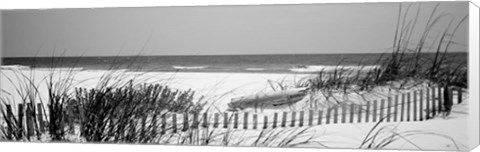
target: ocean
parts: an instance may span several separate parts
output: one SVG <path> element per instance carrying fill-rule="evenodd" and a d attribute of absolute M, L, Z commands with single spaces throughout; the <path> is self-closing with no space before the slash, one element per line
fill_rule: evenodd
<path fill-rule="evenodd" d="M 227 72 L 250 73 L 314 73 L 322 70 L 326 71 L 335 69 L 338 65 L 344 68 L 353 69 L 355 68 L 372 69 L 379 67 L 378 60 L 383 54 L 296 54 L 274 55 L 214 55 L 192 56 L 130 56 L 108 57 L 25 57 L 3 58 L 2 63 L 3 66 L 28 66 L 28 68 L 69 68 L 74 67 L 81 70 L 103 70 L 118 69 L 130 71 L 159 71 L 172 72 L 176 71 L 185 72 Z M 466 62 L 468 53 L 448 53 L 447 58 L 459 58 L 453 62 Z M 425 58 L 433 58 L 434 54 L 430 53 L 425 53 L 421 55 Z"/>

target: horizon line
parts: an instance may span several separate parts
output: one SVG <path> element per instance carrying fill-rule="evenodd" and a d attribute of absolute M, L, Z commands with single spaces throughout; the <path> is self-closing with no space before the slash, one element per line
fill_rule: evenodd
<path fill-rule="evenodd" d="M 363 53 L 359 52 L 360 53 L 297 53 L 287 54 L 283 53 L 279 54 L 213 54 L 193 55 L 122 55 L 112 56 L 108 55 L 92 56 L 45 56 L 21 56 L 1 57 L 2 58 L 46 58 L 57 57 L 55 58 L 62 57 L 68 58 L 81 57 L 140 57 L 153 56 L 157 57 L 160 56 L 169 57 L 190 56 L 256 56 L 277 55 L 332 55 L 347 54 L 351 55 L 360 54 L 358 55 L 365 54 L 389 54 L 392 52 L 386 52 L 382 53 L 378 52 L 379 53 L 367 52 Z M 459 51 L 455 51 L 451 52 L 446 52 L 449 53 L 467 53 L 469 52 Z M 421 52 L 424 53 L 437 53 L 435 52 Z M 410 54 L 412 54 L 408 52 L 404 53 Z M 417 52 L 413 52 L 411 53 L 415 53 Z"/>

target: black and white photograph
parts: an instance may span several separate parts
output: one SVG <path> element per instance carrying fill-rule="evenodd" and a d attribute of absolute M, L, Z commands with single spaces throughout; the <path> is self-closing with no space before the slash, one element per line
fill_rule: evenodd
<path fill-rule="evenodd" d="M 97 8 L 0 9 L 1 44 L 0 89 L 0 142 L 73 143 L 241 147 L 291 147 L 325 149 L 424 150 L 465 151 L 472 148 L 468 130 L 470 102 L 477 102 L 469 99 L 469 1 L 444 1 L 440 2 L 392 2 L 281 4 L 202 6 L 116 7 Z"/>

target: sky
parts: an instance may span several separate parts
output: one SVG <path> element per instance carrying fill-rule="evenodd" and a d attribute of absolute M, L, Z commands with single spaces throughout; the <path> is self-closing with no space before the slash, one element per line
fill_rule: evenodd
<path fill-rule="evenodd" d="M 352 3 L 350 4 L 308 4 L 286 5 L 216 6 L 162 7 L 134 8 L 59 9 L 39 10 L 2 10 L 1 25 L 2 57 L 64 56 L 95 56 L 140 55 L 221 55 L 244 54 L 308 54 L 331 53 L 376 53 L 388 51 L 392 48 L 400 3 Z M 464 16 L 468 14 L 468 2 L 441 2 L 438 12 L 448 14 L 444 19 L 439 21 L 439 28 L 445 27 L 452 18 L 455 24 Z M 457 45 L 453 46 L 451 50 L 467 52 L 468 48 L 468 23 L 463 23 L 453 38 Z M 420 18 L 416 24 L 419 30 L 424 28 L 428 15 L 436 3 L 426 2 L 414 4 L 409 10 L 414 11 L 420 6 Z M 404 11 L 409 3 L 404 3 L 402 7 Z M 436 35 L 432 32 L 431 37 Z"/>

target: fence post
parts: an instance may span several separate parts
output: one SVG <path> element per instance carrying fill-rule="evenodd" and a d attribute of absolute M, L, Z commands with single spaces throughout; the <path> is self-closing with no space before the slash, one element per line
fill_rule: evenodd
<path fill-rule="evenodd" d="M 243 127 L 244 129 L 248 129 L 248 112 L 245 112 L 244 114 Z"/>
<path fill-rule="evenodd" d="M 224 119 L 223 124 L 223 128 L 228 128 L 228 113 L 224 113 L 224 117 L 223 121 Z"/>
<path fill-rule="evenodd" d="M 236 129 L 238 128 L 238 113 L 234 113 L 234 124 L 233 128 Z"/>
<path fill-rule="evenodd" d="M 258 121 L 257 114 L 253 114 L 253 129 L 257 129 L 257 127 Z"/>
<path fill-rule="evenodd" d="M 299 122 L 299 127 L 303 127 L 304 121 L 304 111 L 300 111 Z"/>
<path fill-rule="evenodd" d="M 267 129 L 268 127 L 268 117 L 266 116 L 264 116 L 264 122 L 263 129 Z"/>
<path fill-rule="evenodd" d="M 366 112 L 365 111 L 366 115 L 365 122 L 369 122 L 370 112 L 370 103 L 371 105 L 370 101 L 367 101 L 367 105 Z"/>
<path fill-rule="evenodd" d="M 214 122 L 213 126 L 214 128 L 218 128 L 219 122 L 219 114 L 218 113 L 214 113 Z"/>
<path fill-rule="evenodd" d="M 309 110 L 309 116 L 308 125 L 311 126 L 313 125 L 313 113 L 314 115 L 313 110 Z"/>
<path fill-rule="evenodd" d="M 377 122 L 377 109 L 378 111 L 377 104 L 378 104 L 376 99 L 375 101 L 374 99 L 373 104 L 373 108 L 372 113 L 373 111 L 373 117 L 372 115 L 373 119 L 373 122 Z"/>
<path fill-rule="evenodd" d="M 342 114 L 341 119 L 341 123 L 345 123 L 346 121 L 346 105 L 344 104 L 342 104 L 342 111 L 341 116 Z"/>
<path fill-rule="evenodd" d="M 399 98 L 398 93 L 396 96 L 395 94 L 394 105 L 395 105 L 394 108 L 394 114 L 393 121 L 396 122 L 398 121 L 398 109 L 399 103 L 398 105 L 399 101 L 398 102 Z"/>
<path fill-rule="evenodd" d="M 413 93 L 413 121 L 417 121 L 417 108 L 418 110 L 417 105 L 417 93 L 416 89 Z"/>
<path fill-rule="evenodd" d="M 24 128 L 23 127 L 23 120 L 24 112 L 24 108 L 23 104 L 18 104 L 18 126 L 19 128 L 18 137 L 21 138 L 23 137 Z"/>
<path fill-rule="evenodd" d="M 188 113 L 186 111 L 183 115 L 183 127 L 182 131 L 187 131 L 189 128 L 189 122 L 187 121 L 189 121 L 188 117 Z"/>
<path fill-rule="evenodd" d="M 420 116 L 419 120 L 422 121 L 423 121 L 423 115 L 424 117 L 423 112 L 423 108 L 424 110 L 423 103 L 423 96 L 424 94 L 423 89 L 420 89 L 419 96 L 419 111 L 418 109 L 419 113 L 419 117 Z"/>
<path fill-rule="evenodd" d="M 460 88 L 458 88 L 457 93 L 458 91 L 457 98 L 457 102 L 458 104 L 462 103 L 462 89 Z"/>
<path fill-rule="evenodd" d="M 39 128 L 40 133 L 44 133 L 45 132 L 45 128 L 44 128 L 45 126 L 43 118 L 43 112 L 42 108 L 43 108 L 41 103 L 38 103 L 37 106 L 37 111 L 38 115 L 37 116 Z"/>
<path fill-rule="evenodd" d="M 282 122 L 281 126 L 282 124 L 282 127 L 286 127 L 287 117 L 287 112 L 283 112 Z"/>
<path fill-rule="evenodd" d="M 296 111 L 292 112 L 291 121 L 290 127 L 295 127 L 295 126 L 296 112 L 294 112 Z"/>
<path fill-rule="evenodd" d="M 277 126 L 278 113 L 275 112 L 274 115 L 272 128 L 276 128 Z"/>
<path fill-rule="evenodd" d="M 320 125 L 322 124 L 323 112 L 321 109 L 318 114 L 318 117 L 317 124 Z"/>

